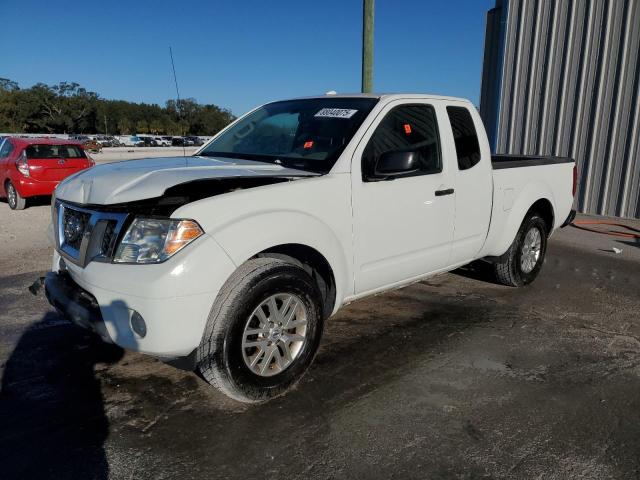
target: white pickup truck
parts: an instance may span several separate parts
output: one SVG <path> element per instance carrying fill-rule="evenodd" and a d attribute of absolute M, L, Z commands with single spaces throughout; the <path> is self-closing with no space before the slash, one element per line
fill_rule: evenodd
<path fill-rule="evenodd" d="M 256 108 L 220 132 L 193 156 L 136 160 L 100 165 L 70 177 L 57 187 L 52 204 L 52 230 L 55 241 L 53 268 L 44 281 L 48 301 L 73 322 L 90 329 L 117 345 L 167 360 L 189 359 L 209 383 L 238 401 L 259 402 L 284 393 L 306 372 L 318 347 L 325 320 L 349 302 L 418 281 L 481 259 L 495 265 L 496 278 L 505 285 L 522 286 L 534 280 L 542 267 L 549 235 L 572 219 L 576 177 L 574 161 L 564 158 L 492 156 L 481 119 L 469 100 L 404 93 L 400 95 L 329 95 L 275 102 Z"/>

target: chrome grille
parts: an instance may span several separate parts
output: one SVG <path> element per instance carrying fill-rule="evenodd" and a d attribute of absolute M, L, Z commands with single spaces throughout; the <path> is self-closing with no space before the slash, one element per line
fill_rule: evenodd
<path fill-rule="evenodd" d="M 113 220 L 108 220 L 102 239 L 101 246 L 101 254 L 108 257 L 112 256 L 115 243 L 117 239 L 117 235 L 116 230 L 117 222 Z"/>
<path fill-rule="evenodd" d="M 97 211 L 83 208 L 57 200 L 54 209 L 54 225 L 56 225 L 56 246 L 61 255 L 72 262 L 83 267 L 92 261 L 99 261 L 106 262 L 111 261 L 117 238 L 127 218 L 127 213 Z"/>

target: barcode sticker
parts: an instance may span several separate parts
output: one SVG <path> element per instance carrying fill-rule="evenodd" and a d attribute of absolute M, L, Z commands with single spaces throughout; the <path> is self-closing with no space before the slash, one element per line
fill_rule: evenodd
<path fill-rule="evenodd" d="M 329 108 L 323 108 L 317 112 L 314 116 L 316 117 L 335 118 L 342 118 L 347 119 L 351 118 L 355 114 L 356 114 L 358 110 L 351 109 Z"/>

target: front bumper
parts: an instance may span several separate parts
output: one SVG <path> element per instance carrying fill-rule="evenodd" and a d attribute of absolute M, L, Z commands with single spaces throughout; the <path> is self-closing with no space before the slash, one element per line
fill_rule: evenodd
<path fill-rule="evenodd" d="M 236 267 L 214 240 L 205 235 L 164 263 L 147 265 L 116 264 L 96 261 L 89 262 L 85 268 L 62 259 L 58 252 L 54 251 L 52 270 L 45 281 L 45 289 L 50 302 L 74 323 L 94 331 L 106 340 L 127 349 L 166 359 L 183 357 L 190 354 L 200 343 L 211 308 L 219 290 Z M 140 316 L 144 322 L 145 330 L 141 336 L 139 327 Z"/>
<path fill-rule="evenodd" d="M 90 330 L 99 335 L 104 341 L 112 342 L 109 336 L 103 320 L 99 306 L 95 297 L 75 283 L 67 272 L 48 272 L 44 282 L 45 294 L 49 302 L 53 306 L 65 317 L 80 327 Z"/>

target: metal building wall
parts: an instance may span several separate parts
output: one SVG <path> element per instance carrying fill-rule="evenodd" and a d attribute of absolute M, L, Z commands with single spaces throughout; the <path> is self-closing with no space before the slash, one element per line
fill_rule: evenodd
<path fill-rule="evenodd" d="M 579 171 L 577 206 L 579 211 L 604 215 L 640 218 L 640 0 L 497 0 L 496 7 L 488 12 L 480 110 L 489 132 L 491 143 L 497 153 L 515 153 L 569 156 L 576 159 Z"/>

